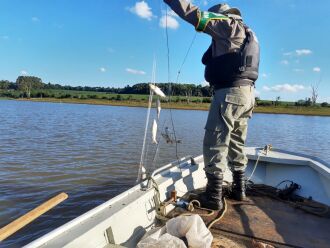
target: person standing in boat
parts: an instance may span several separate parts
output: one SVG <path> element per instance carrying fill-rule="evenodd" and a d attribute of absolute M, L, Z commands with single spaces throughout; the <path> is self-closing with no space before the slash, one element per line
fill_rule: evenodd
<path fill-rule="evenodd" d="M 255 34 L 243 22 L 241 13 L 238 8 L 232 8 L 227 4 L 218 4 L 212 7 L 207 11 L 202 11 L 191 3 L 184 0 L 164 0 L 177 15 L 194 26 L 197 31 L 210 35 L 212 39 L 211 44 L 203 56 L 202 62 L 205 66 L 205 78 L 215 90 L 205 127 L 205 132 L 203 144 L 203 151 L 206 177 L 208 181 L 205 192 L 200 195 L 199 199 L 203 207 L 219 210 L 223 208 L 222 197 L 222 190 L 223 174 L 228 166 L 233 173 L 232 198 L 241 201 L 246 199 L 245 190 L 245 178 L 244 173 L 248 160 L 244 152 L 245 141 L 247 136 L 248 120 L 251 118 L 255 100 L 254 91 L 254 84 L 258 77 L 259 61 L 259 45 Z"/>

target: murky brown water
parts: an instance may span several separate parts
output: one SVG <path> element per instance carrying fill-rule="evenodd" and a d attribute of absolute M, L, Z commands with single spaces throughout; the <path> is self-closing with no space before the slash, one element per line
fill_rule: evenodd
<path fill-rule="evenodd" d="M 2 100 L 0 106 L 0 227 L 13 220 L 59 192 L 66 192 L 70 195 L 67 200 L 14 235 L 0 245 L 6 247 L 18 247 L 44 234 L 129 188 L 135 183 L 141 150 L 146 114 L 146 109 L 142 108 L 65 104 L 6 101 Z M 319 157 L 330 163 L 330 117 L 317 117 L 255 114 L 250 123 L 248 141 L 249 146 L 262 146 L 271 142 L 274 147 L 300 152 Z M 203 130 L 207 115 L 207 111 L 172 110 L 178 138 L 183 140 L 178 149 L 180 156 L 201 154 Z M 175 146 L 161 142 L 159 156 L 156 164 L 159 166 L 175 160 Z M 169 111 L 163 110 L 160 128 L 170 126 Z M 149 154 L 154 155 L 153 146 L 148 146 Z"/>

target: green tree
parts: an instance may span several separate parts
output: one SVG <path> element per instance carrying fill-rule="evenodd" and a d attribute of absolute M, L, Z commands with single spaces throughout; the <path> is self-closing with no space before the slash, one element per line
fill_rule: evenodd
<path fill-rule="evenodd" d="M 42 88 L 44 84 L 43 84 L 41 79 L 37 77 L 31 76 L 19 76 L 16 81 L 17 88 L 22 91 L 27 96 L 25 97 L 30 98 L 32 89 L 38 89 Z"/>
<path fill-rule="evenodd" d="M 314 85 L 311 86 L 312 92 L 311 100 L 312 104 L 312 105 L 316 105 L 316 103 L 318 96 L 318 86 Z"/>
<path fill-rule="evenodd" d="M 8 89 L 10 82 L 6 80 L 1 80 L 0 83 L 0 89 L 4 89 L 4 90 Z"/>
<path fill-rule="evenodd" d="M 312 99 L 310 98 L 306 98 L 305 102 L 305 106 L 312 106 L 313 104 Z"/>
<path fill-rule="evenodd" d="M 260 97 L 255 97 L 255 106 L 258 106 L 261 100 Z"/>
<path fill-rule="evenodd" d="M 280 96 L 278 96 L 276 97 L 275 106 L 278 106 L 280 102 Z"/>
<path fill-rule="evenodd" d="M 116 99 L 117 101 L 121 101 L 122 100 L 122 96 L 118 94 L 117 93 Z"/>

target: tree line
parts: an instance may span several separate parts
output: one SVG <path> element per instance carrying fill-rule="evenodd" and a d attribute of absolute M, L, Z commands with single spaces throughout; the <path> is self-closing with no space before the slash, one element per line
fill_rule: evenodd
<path fill-rule="evenodd" d="M 140 83 L 132 85 L 133 86 L 127 85 L 123 88 L 117 87 L 103 87 L 81 86 L 71 86 L 67 85 L 63 86 L 59 84 L 47 83 L 43 83 L 41 78 L 32 76 L 19 76 L 15 82 L 11 82 L 7 80 L 0 80 L 0 90 L 17 90 L 22 92 L 22 97 L 31 98 L 31 90 L 49 90 L 62 90 L 85 91 L 102 92 L 106 93 L 123 94 L 149 94 L 149 88 L 148 83 Z M 199 85 L 191 84 L 163 83 L 158 83 L 157 86 L 161 88 L 165 93 L 178 96 L 183 96 L 190 97 L 188 96 L 205 97 L 211 97 L 213 93 L 211 87 Z"/>
<path fill-rule="evenodd" d="M 149 83 L 143 83 L 133 84 L 132 86 L 128 85 L 122 88 L 118 87 L 103 87 L 81 86 L 73 86 L 48 83 L 43 83 L 41 78 L 33 76 L 19 76 L 14 83 L 7 80 L 0 80 L 0 97 L 22 98 L 39 97 L 72 98 L 77 96 L 69 93 L 68 91 L 86 92 L 85 96 L 79 96 L 80 99 L 86 98 L 97 99 L 98 97 L 95 93 L 91 94 L 87 92 L 93 92 L 118 94 L 115 99 L 120 100 L 120 94 L 135 95 L 149 95 Z M 157 84 L 167 95 L 182 96 L 189 102 L 191 97 L 203 97 L 208 98 L 213 95 L 213 91 L 212 87 L 192 84 L 162 83 Z M 293 103 L 280 102 L 280 97 L 277 97 L 275 101 L 260 100 L 257 96 L 256 100 L 257 106 L 293 106 L 312 106 L 317 105 L 315 94 L 313 96 L 304 100 L 299 100 Z M 324 102 L 319 105 L 325 108 L 329 106 L 328 102 Z M 59 94 L 55 94 L 50 90 L 64 91 Z M 105 99 L 109 97 L 101 96 Z"/>

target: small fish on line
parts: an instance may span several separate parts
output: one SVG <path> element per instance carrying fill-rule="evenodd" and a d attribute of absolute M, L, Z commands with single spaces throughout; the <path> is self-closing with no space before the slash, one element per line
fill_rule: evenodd
<path fill-rule="evenodd" d="M 160 88 L 155 85 L 151 84 L 149 84 L 150 89 L 154 92 L 153 93 L 161 97 L 165 98 L 166 96 Z"/>
<path fill-rule="evenodd" d="M 157 102 L 157 115 L 158 121 L 160 116 L 161 106 L 160 100 L 158 97 Z"/>
<path fill-rule="evenodd" d="M 174 135 L 173 133 L 169 132 L 169 128 L 167 127 L 165 127 L 165 132 L 160 134 L 163 135 L 161 136 L 165 139 L 166 143 L 171 143 L 169 144 L 178 143 L 182 143 L 182 141 L 180 140 L 175 140 Z"/>
<path fill-rule="evenodd" d="M 156 137 L 157 133 L 157 128 L 158 126 L 156 120 L 154 119 L 152 127 L 152 143 L 157 144 L 158 144 Z"/>

